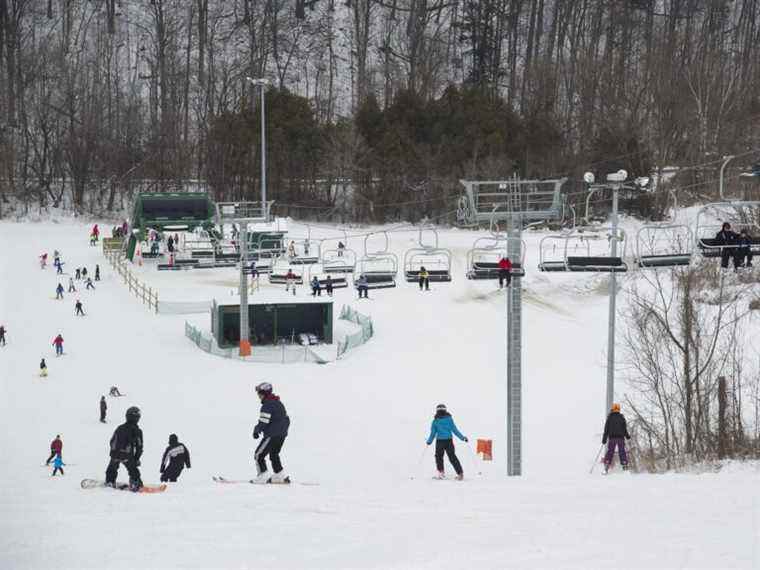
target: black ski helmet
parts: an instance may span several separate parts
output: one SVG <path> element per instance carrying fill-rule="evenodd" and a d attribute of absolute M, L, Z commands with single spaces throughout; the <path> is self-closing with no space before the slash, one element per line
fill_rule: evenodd
<path fill-rule="evenodd" d="M 436 412 L 446 412 L 447 410 L 447 408 L 445 404 L 438 404 L 436 407 Z"/>
<path fill-rule="evenodd" d="M 139 408 L 134 405 L 126 410 L 126 421 L 136 423 L 141 419 L 141 412 Z"/>
<path fill-rule="evenodd" d="M 272 392 L 273 388 L 271 384 L 267 382 L 263 382 L 259 384 L 258 384 L 255 389 L 258 394 L 267 394 Z"/>
<path fill-rule="evenodd" d="M 169 437 L 169 443 L 170 445 L 174 445 L 178 443 L 178 436 L 175 434 L 171 434 Z"/>

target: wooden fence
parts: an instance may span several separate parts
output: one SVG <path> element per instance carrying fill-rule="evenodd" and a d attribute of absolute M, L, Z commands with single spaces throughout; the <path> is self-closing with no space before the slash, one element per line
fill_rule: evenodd
<path fill-rule="evenodd" d="M 132 273 L 120 249 L 116 250 L 106 250 L 104 247 L 104 254 L 116 272 L 128 287 L 129 292 L 134 294 L 140 300 L 150 308 L 153 312 L 158 313 L 158 308 L 159 304 L 158 297 L 158 292 L 147 286 L 136 277 Z"/>

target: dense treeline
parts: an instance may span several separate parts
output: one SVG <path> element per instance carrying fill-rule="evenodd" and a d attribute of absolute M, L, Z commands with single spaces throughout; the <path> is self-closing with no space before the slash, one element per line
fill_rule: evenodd
<path fill-rule="evenodd" d="M 625 167 L 638 175 L 669 164 L 704 164 L 726 153 L 756 148 L 760 111 L 760 0 L 0 0 L 0 216 L 11 198 L 26 204 L 71 205 L 79 210 L 101 212 L 119 208 L 135 189 L 207 188 L 221 199 L 259 196 L 259 88 L 245 81 L 246 76 L 267 78 L 268 191 L 284 214 L 345 220 L 450 219 L 460 177 L 552 176 Z M 687 182 L 707 185 L 715 173 L 694 168 Z"/>

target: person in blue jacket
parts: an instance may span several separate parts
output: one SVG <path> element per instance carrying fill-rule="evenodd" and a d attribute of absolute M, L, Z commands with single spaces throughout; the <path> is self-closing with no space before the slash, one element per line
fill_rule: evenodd
<path fill-rule="evenodd" d="M 288 433 L 290 425 L 290 419 L 284 406 L 279 397 L 274 394 L 272 385 L 267 382 L 263 382 L 256 386 L 256 391 L 261 403 L 259 420 L 253 432 L 253 438 L 256 439 L 263 434 L 263 439 L 257 448 L 254 455 L 257 466 L 258 477 L 252 482 L 261 483 L 289 483 L 290 479 L 285 474 L 280 458 L 280 452 Z M 270 477 L 265 460 L 268 454 L 274 473 Z"/>
<path fill-rule="evenodd" d="M 57 454 L 54 459 L 53 462 L 54 469 L 52 473 L 52 477 L 56 475 L 56 473 L 60 471 L 61 475 L 64 475 L 63 467 L 66 465 L 63 463 L 61 455 Z"/>
<path fill-rule="evenodd" d="M 438 472 L 437 478 L 445 478 L 443 458 L 444 452 L 457 473 L 457 480 L 463 480 L 463 472 L 461 464 L 456 455 L 452 437 L 452 434 L 457 436 L 461 441 L 468 442 L 468 438 L 461 433 L 457 428 L 451 415 L 444 404 L 439 404 L 436 408 L 436 413 L 432 422 L 430 434 L 427 441 L 428 446 L 436 439 L 435 463 Z"/>

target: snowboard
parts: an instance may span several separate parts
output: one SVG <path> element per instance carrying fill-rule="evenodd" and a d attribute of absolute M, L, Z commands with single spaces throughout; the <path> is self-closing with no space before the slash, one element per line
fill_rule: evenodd
<path fill-rule="evenodd" d="M 137 493 L 148 493 L 148 494 L 165 492 L 167 488 L 167 484 L 161 484 L 157 485 L 153 484 L 144 485 Z M 107 488 L 104 481 L 92 479 L 83 479 L 80 484 L 82 489 Z M 128 483 L 117 483 L 113 489 L 123 491 L 130 491 Z"/>
<path fill-rule="evenodd" d="M 318 486 L 320 483 L 312 482 L 299 482 L 293 483 L 288 476 L 283 482 L 274 482 L 270 480 L 265 483 L 258 483 L 254 480 L 236 479 L 230 479 L 220 476 L 213 476 L 212 478 L 215 482 L 223 484 L 235 484 L 272 485 L 288 485 L 295 484 L 305 486 Z"/>

